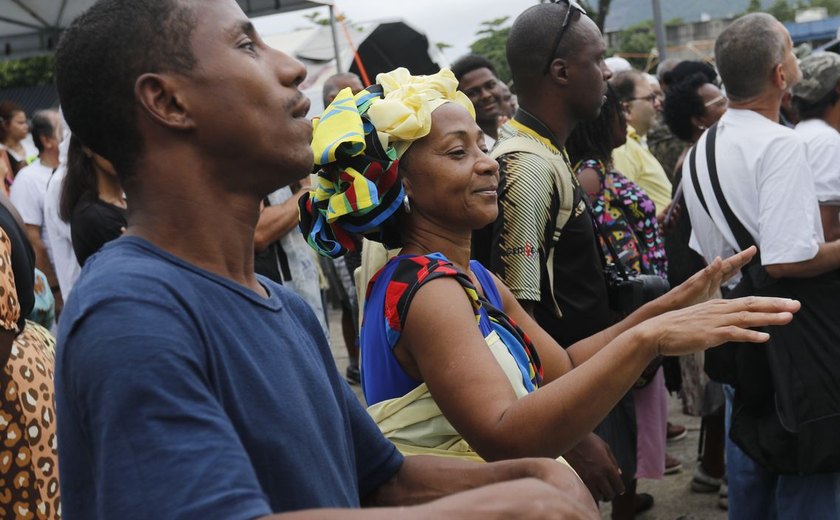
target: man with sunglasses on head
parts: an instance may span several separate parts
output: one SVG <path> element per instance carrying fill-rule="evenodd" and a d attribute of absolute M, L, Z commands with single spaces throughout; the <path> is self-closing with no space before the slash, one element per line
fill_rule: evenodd
<path fill-rule="evenodd" d="M 628 125 L 627 142 L 613 151 L 613 160 L 615 169 L 644 189 L 656 206 L 656 213 L 661 223 L 671 201 L 672 185 L 663 167 L 647 147 L 647 134 L 653 128 L 656 118 L 662 107 L 662 99 L 642 72 L 631 70 L 616 74 L 610 82 L 624 105 Z"/>
<path fill-rule="evenodd" d="M 492 155 L 500 162 L 499 217 L 494 224 L 475 233 L 473 257 L 490 266 L 505 282 L 525 309 L 562 345 L 568 345 L 607 328 L 617 320 L 610 310 L 592 219 L 586 209 L 583 190 L 578 185 L 564 151 L 565 141 L 578 121 L 595 119 L 600 113 L 611 73 L 604 63 L 606 45 L 596 25 L 575 2 L 564 1 L 535 5 L 518 16 L 511 27 L 506 50 L 520 106 L 512 119 L 501 128 Z M 635 416 L 632 398 L 625 397 L 596 431 L 607 441 L 613 452 L 595 434 L 565 456 L 576 469 L 597 500 L 616 499 L 635 475 Z M 636 510 L 635 496 L 627 495 L 614 505 L 615 517 L 630 518 Z"/>

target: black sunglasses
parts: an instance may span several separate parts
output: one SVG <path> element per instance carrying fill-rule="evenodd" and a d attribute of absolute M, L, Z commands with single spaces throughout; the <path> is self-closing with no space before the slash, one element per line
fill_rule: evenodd
<path fill-rule="evenodd" d="M 575 1 L 573 0 L 551 0 L 551 3 L 566 3 L 569 7 L 564 17 L 557 35 L 551 48 L 552 51 L 542 73 L 547 74 L 553 61 L 554 61 L 557 50 L 563 36 L 571 22 L 577 20 L 583 15 L 587 14 L 584 8 Z"/>

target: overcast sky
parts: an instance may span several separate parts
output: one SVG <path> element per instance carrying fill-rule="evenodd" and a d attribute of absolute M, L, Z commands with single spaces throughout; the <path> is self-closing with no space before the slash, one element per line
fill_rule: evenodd
<path fill-rule="evenodd" d="M 469 51 L 469 46 L 476 38 L 476 33 L 482 21 L 509 16 L 508 24 L 522 11 L 528 7 L 537 4 L 538 0 L 335 0 L 337 10 L 353 21 L 363 21 L 383 19 L 402 18 L 426 34 L 432 44 L 439 42 L 449 43 L 454 46 L 443 53 L 452 61 Z M 285 32 L 312 25 L 302 16 L 313 11 L 311 9 L 294 13 L 277 15 L 255 19 L 257 30 L 266 35 Z M 327 16 L 328 10 L 324 7 L 316 10 Z"/>

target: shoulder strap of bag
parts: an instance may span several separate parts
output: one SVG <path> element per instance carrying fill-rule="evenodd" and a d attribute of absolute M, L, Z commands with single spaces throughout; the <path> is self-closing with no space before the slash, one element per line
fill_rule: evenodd
<path fill-rule="evenodd" d="M 749 232 L 736 216 L 726 200 L 720 182 L 716 162 L 716 150 L 715 146 L 717 129 L 717 122 L 709 128 L 706 137 L 706 150 L 707 168 L 715 197 L 728 225 L 734 236 L 741 251 L 757 244 Z M 750 262 L 742 268 L 742 273 L 749 276 L 756 286 L 768 284 L 772 282 L 762 267 L 759 250 Z M 696 166 L 696 145 L 692 148 L 689 166 L 693 185 L 699 200 L 709 216 L 711 215 L 703 194 L 698 178 Z"/>
<path fill-rule="evenodd" d="M 571 217 L 574 203 L 574 186 L 570 177 L 571 172 L 564 175 L 564 171 L 568 168 L 562 156 L 552 153 L 537 141 L 523 136 L 515 136 L 498 143 L 489 154 L 496 161 L 501 155 L 517 152 L 531 153 L 544 159 L 550 164 L 554 178 L 554 182 L 559 198 L 559 207 L 551 239 L 551 243 L 546 246 L 546 269 L 555 317 L 562 318 L 562 312 L 555 298 L 554 259 L 555 251 L 563 229 Z"/>
<path fill-rule="evenodd" d="M 715 145 L 717 128 L 717 122 L 707 131 L 706 144 L 707 165 L 709 172 L 710 180 L 718 203 L 723 213 L 729 227 L 742 250 L 746 249 L 753 245 L 756 245 L 753 238 L 734 213 L 726 200 L 720 184 L 716 163 Z"/>
<path fill-rule="evenodd" d="M 697 145 L 695 144 L 691 149 L 689 157 L 689 167 L 692 184 L 699 200 L 702 206 L 711 219 L 712 217 L 708 207 L 698 179 L 696 164 L 696 151 Z"/>

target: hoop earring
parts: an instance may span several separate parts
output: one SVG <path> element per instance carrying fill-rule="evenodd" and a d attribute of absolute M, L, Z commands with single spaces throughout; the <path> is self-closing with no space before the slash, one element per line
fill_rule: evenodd
<path fill-rule="evenodd" d="M 403 202 L 403 206 L 406 214 L 410 214 L 411 210 L 410 201 L 408 196 L 407 193 L 404 197 Z"/>

